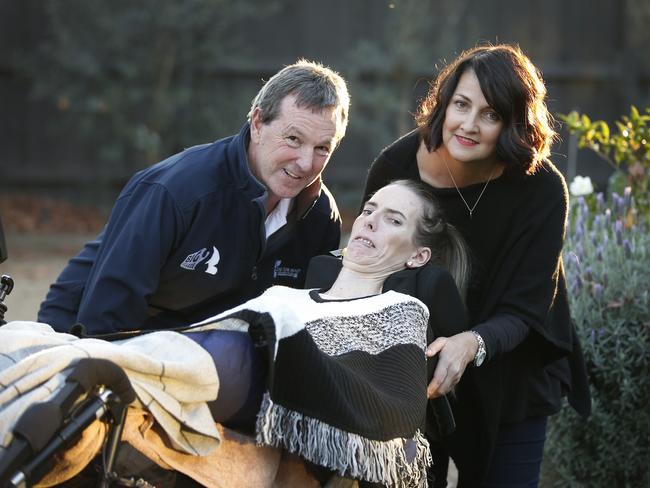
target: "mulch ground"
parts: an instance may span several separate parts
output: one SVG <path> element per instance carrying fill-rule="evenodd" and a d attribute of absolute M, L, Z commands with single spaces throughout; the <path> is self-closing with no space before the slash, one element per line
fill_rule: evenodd
<path fill-rule="evenodd" d="M 97 208 L 77 205 L 65 200 L 29 195 L 0 195 L 0 218 L 5 230 L 20 233 L 67 233 L 94 234 L 100 231 L 106 222 L 108 216 Z M 339 208 L 343 221 L 343 233 L 349 232 L 357 214 L 357 209 Z"/>
<path fill-rule="evenodd" d="M 67 201 L 30 195 L 0 195 L 0 216 L 5 232 L 28 233 L 71 233 L 90 234 L 97 233 L 104 225 L 107 217 L 99 209 L 85 206 L 79 206 Z"/>

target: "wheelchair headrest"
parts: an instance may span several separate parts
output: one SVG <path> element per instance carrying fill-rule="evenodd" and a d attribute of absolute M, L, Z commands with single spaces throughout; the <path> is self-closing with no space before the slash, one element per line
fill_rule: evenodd
<path fill-rule="evenodd" d="M 393 290 L 418 298 L 429 308 L 431 318 L 430 320 L 436 336 L 451 336 L 467 329 L 467 318 L 462 300 L 452 277 L 446 269 L 431 263 L 418 268 L 401 270 L 389 276 L 383 285 L 383 291 Z M 342 259 L 329 255 L 320 255 L 311 259 L 307 270 L 305 288 L 312 288 L 327 289 L 333 284 L 341 269 Z M 452 313 L 454 318 L 448 318 L 443 315 Z"/>

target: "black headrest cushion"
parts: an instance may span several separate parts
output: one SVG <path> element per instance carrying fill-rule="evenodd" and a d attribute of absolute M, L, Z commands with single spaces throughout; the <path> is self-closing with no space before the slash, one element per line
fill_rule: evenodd
<path fill-rule="evenodd" d="M 384 291 L 392 290 L 413 296 L 421 300 L 428 307 L 431 316 L 430 323 L 436 336 L 450 336 L 467 329 L 467 319 L 464 306 L 453 279 L 447 270 L 434 264 L 428 263 L 418 268 L 401 270 L 388 277 L 383 287 Z M 320 255 L 311 259 L 306 275 L 305 288 L 312 288 L 327 289 L 333 284 L 342 266 L 341 259 L 330 255 Z"/>

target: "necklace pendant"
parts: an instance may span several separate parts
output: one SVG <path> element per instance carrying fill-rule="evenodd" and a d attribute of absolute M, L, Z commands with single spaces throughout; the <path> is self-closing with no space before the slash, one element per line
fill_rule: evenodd
<path fill-rule="evenodd" d="M 458 194 L 469 213 L 470 220 L 472 219 L 474 210 L 477 206 L 488 186 L 491 181 L 494 174 L 495 167 L 493 167 L 490 175 L 488 179 L 482 189 L 473 206 L 470 207 L 457 184 L 453 175 L 444 157 L 445 156 L 441 156 L 443 162 L 447 170 L 451 180 Z"/>

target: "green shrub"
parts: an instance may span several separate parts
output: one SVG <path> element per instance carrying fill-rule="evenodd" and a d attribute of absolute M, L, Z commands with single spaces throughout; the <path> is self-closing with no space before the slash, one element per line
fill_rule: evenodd
<path fill-rule="evenodd" d="M 572 312 L 584 351 L 589 376 L 593 413 L 587 420 L 580 419 L 571 408 L 565 408 L 551 420 L 544 461 L 544 480 L 548 486 L 633 487 L 650 486 L 650 476 L 647 465 L 650 454 L 650 410 L 648 406 L 650 398 L 650 236 L 638 213 L 629 186 L 621 196 L 613 192 L 607 203 L 602 194 L 578 199 L 572 203 L 565 253 L 565 264 Z"/>
<path fill-rule="evenodd" d="M 601 120 L 592 121 L 588 116 L 574 111 L 566 115 L 559 114 L 559 118 L 564 121 L 569 132 L 577 136 L 579 148 L 588 148 L 610 164 L 616 170 L 610 181 L 609 190 L 621 193 L 625 187 L 629 185 L 641 214 L 646 224 L 650 224 L 650 195 L 649 191 L 650 175 L 650 108 L 646 108 L 645 113 L 641 113 L 632 105 L 629 116 L 622 116 L 620 120 L 615 122 L 617 130 L 612 130 L 608 124 Z"/>

